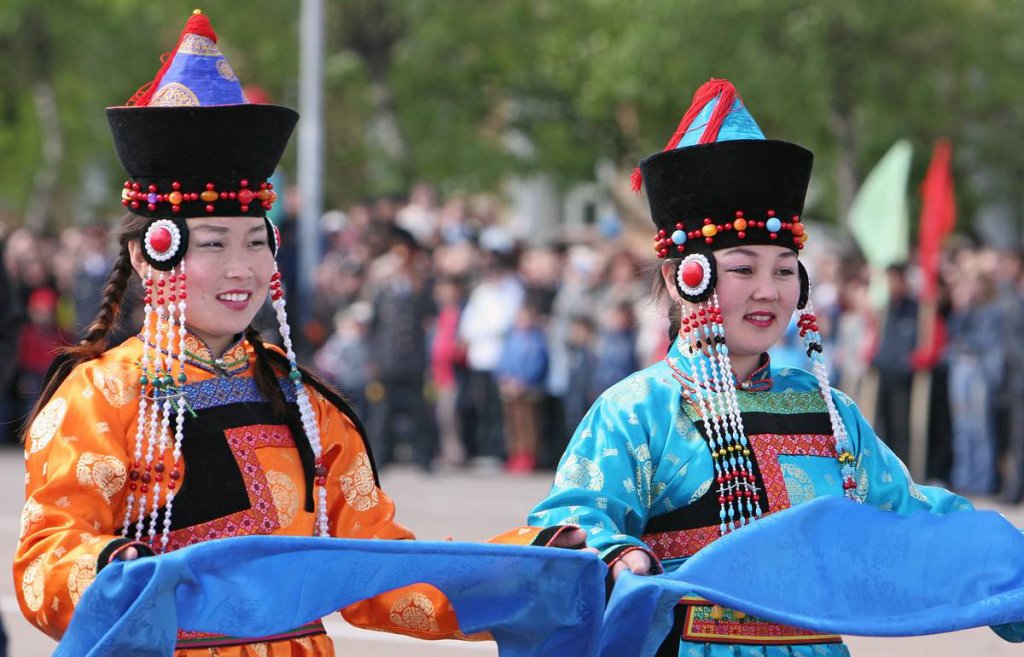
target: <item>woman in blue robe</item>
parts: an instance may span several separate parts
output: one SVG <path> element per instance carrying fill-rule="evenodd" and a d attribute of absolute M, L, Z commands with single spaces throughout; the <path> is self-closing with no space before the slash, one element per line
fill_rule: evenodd
<path fill-rule="evenodd" d="M 557 470 L 551 492 L 529 515 L 529 525 L 549 529 L 577 524 L 588 531 L 587 543 L 609 564 L 611 581 L 627 570 L 643 575 L 672 571 L 714 540 L 762 517 L 821 496 L 844 495 L 858 502 L 903 514 L 919 510 L 941 513 L 972 509 L 968 500 L 942 489 L 914 484 L 905 466 L 873 430 L 850 398 L 829 385 L 816 321 L 808 302 L 809 280 L 797 256 L 808 236 L 800 219 L 812 161 L 812 153 L 795 144 L 766 140 L 728 81 L 713 80 L 702 87 L 665 151 L 644 159 L 634 177 L 635 188 L 644 183 L 657 229 L 654 241 L 667 291 L 674 302 L 673 342 L 665 359 L 616 383 L 598 398 L 575 432 Z M 657 655 L 709 656 L 784 655 L 848 656 L 841 637 L 767 621 L 688 595 L 676 606 L 674 626 Z M 766 352 L 783 334 L 794 313 L 810 364 L 808 370 L 773 366 Z M 996 630 L 1011 640 L 1020 640 L 1009 626 Z"/>

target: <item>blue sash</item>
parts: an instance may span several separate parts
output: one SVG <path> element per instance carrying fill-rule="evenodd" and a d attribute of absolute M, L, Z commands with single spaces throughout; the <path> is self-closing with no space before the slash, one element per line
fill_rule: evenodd
<path fill-rule="evenodd" d="M 653 654 L 672 625 L 672 609 L 681 596 L 691 594 L 777 622 L 822 632 L 887 636 L 910 636 L 1024 621 L 1024 536 L 995 512 L 963 512 L 940 516 L 921 512 L 905 517 L 827 496 L 769 516 L 708 546 L 671 574 L 653 577 L 622 576 L 604 610 L 604 566 L 594 555 L 572 551 L 505 545 L 274 537 L 233 538 L 200 544 L 164 556 L 108 565 L 86 591 L 56 652 L 56 657 L 118 655 L 171 656 L 177 628 L 245 636 L 264 636 L 291 629 L 355 602 L 407 584 L 426 581 L 444 591 L 453 605 L 464 633 L 491 630 L 504 657 L 604 657 Z M 1024 641 L 1024 625 L 1005 625 L 997 631 L 1009 640 Z"/>

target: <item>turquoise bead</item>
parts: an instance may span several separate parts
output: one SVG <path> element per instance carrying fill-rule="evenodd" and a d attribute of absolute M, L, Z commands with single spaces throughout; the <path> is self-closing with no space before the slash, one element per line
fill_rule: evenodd
<path fill-rule="evenodd" d="M 781 222 L 778 218 L 772 217 L 766 221 L 765 227 L 771 232 L 778 232 L 781 228 Z"/>

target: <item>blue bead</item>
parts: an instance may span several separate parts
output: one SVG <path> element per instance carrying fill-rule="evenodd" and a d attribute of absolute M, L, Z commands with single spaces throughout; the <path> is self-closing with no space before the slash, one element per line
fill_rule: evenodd
<path fill-rule="evenodd" d="M 681 230 L 676 230 L 672 233 L 671 238 L 672 242 L 677 245 L 683 245 L 687 240 L 687 236 L 685 232 Z"/>
<path fill-rule="evenodd" d="M 778 232 L 781 228 L 781 222 L 778 218 L 772 217 L 766 221 L 765 227 L 771 232 Z"/>

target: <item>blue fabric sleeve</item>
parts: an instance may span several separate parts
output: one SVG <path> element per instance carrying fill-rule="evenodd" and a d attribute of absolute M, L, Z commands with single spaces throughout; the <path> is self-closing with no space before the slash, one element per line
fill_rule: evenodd
<path fill-rule="evenodd" d="M 854 453 L 857 458 L 857 495 L 863 502 L 884 510 L 893 511 L 905 515 L 915 511 L 923 510 L 941 514 L 974 509 L 972 503 L 964 498 L 940 487 L 919 485 L 914 482 L 906 466 L 879 437 L 850 398 L 839 390 L 833 390 L 833 398 L 851 440 Z"/>
<path fill-rule="evenodd" d="M 648 430 L 644 417 L 632 408 L 619 405 L 606 394 L 597 400 L 576 430 L 557 469 L 554 483 L 548 497 L 539 503 L 529 516 L 528 525 L 547 526 L 558 524 L 573 524 L 583 527 L 588 533 L 588 545 L 597 548 L 603 557 L 617 547 L 634 546 L 649 550 L 640 538 L 648 518 L 653 468 L 646 437 Z"/>

